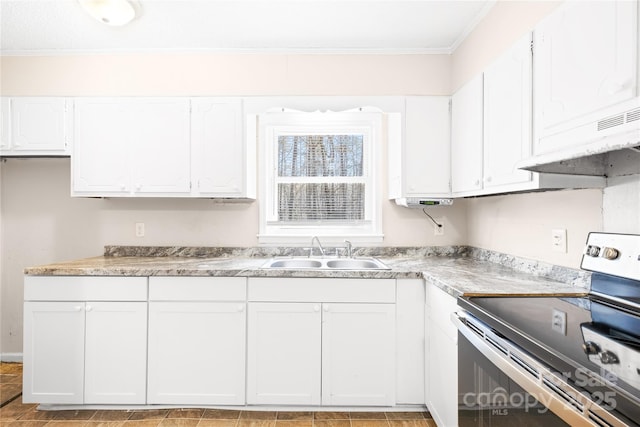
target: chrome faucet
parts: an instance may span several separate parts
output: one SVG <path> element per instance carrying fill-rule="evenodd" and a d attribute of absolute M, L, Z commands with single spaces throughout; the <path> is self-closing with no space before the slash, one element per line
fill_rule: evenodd
<path fill-rule="evenodd" d="M 310 257 L 313 253 L 314 242 L 316 242 L 320 251 L 321 254 L 324 258 L 325 254 L 325 251 L 318 237 L 317 236 L 313 236 L 311 243 L 311 246 L 309 254 Z"/>
<path fill-rule="evenodd" d="M 353 256 L 353 252 L 352 243 L 348 240 L 344 240 L 344 242 L 346 245 L 346 253 L 348 258 L 352 258 Z"/>

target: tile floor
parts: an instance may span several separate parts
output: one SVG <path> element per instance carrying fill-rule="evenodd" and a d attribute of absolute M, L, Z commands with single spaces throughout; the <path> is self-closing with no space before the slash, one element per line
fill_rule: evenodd
<path fill-rule="evenodd" d="M 75 427 L 85 426 L 90 427 L 226 427 L 437 427 L 427 412 L 274 412 L 206 409 L 173 409 L 134 411 L 96 410 L 38 411 L 35 404 L 23 404 L 20 397 L 0 408 L 0 425 L 4 427 L 62 427 L 66 426 Z M 15 384 L 21 385 L 22 364 L 0 363 L 0 395 L 4 396 L 9 394 L 9 390 L 15 391 Z"/>

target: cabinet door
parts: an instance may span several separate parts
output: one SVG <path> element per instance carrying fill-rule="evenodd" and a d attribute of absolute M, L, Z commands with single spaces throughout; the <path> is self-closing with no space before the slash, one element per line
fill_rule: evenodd
<path fill-rule="evenodd" d="M 73 189 L 75 195 L 120 195 L 141 194 L 188 194 L 190 190 L 190 127 L 188 99 L 134 99 L 101 98 L 76 101 L 75 124 L 76 141 L 72 157 Z"/>
<path fill-rule="evenodd" d="M 120 195 L 129 193 L 131 189 L 130 164 L 130 136 L 126 125 L 128 114 L 126 106 L 119 99 L 78 99 L 75 103 L 75 142 L 73 146 L 72 165 L 72 186 L 74 194 L 83 195 Z"/>
<path fill-rule="evenodd" d="M 59 404 L 83 404 L 85 315 L 83 302 L 24 302 L 24 362 L 23 385 L 23 403 Z"/>
<path fill-rule="evenodd" d="M 450 319 L 451 314 L 457 310 L 457 303 L 455 298 L 433 285 L 427 287 L 428 346 L 427 383 L 427 406 L 438 426 L 458 426 L 458 356 L 457 329 Z"/>
<path fill-rule="evenodd" d="M 321 307 L 319 303 L 249 303 L 248 328 L 247 404 L 256 404 L 320 405 L 321 401 L 320 389 L 321 385 Z"/>
<path fill-rule="evenodd" d="M 5 97 L 1 97 L 0 100 L 0 154 L 4 151 L 9 149 L 10 127 L 10 99 Z"/>
<path fill-rule="evenodd" d="M 52 98 L 24 97 L 24 98 L 11 98 L 11 149 L 17 151 L 54 151 L 64 152 L 67 148 L 71 133 L 70 120 L 72 116 L 71 110 L 73 105 L 71 100 L 64 98 Z"/>
<path fill-rule="evenodd" d="M 427 404 L 429 410 L 438 425 L 447 426 L 458 426 L 458 365 L 457 342 L 451 339 L 440 326 L 432 323 L 429 332 L 429 361 L 428 368 L 429 400 Z"/>
<path fill-rule="evenodd" d="M 531 154 L 531 143 L 532 86 L 531 77 L 531 34 L 522 38 L 507 52 L 489 66 L 484 73 L 484 188 L 488 188 L 531 181 L 531 173 L 515 168 L 516 163 Z"/>
<path fill-rule="evenodd" d="M 226 405 L 241 405 L 245 403 L 245 371 L 246 303 L 184 302 L 150 302 L 149 331 L 148 404 Z"/>
<path fill-rule="evenodd" d="M 482 189 L 483 165 L 483 77 L 481 73 L 456 92 L 452 98 L 451 162 L 452 172 L 452 190 L 454 194 Z"/>
<path fill-rule="evenodd" d="M 391 406 L 395 405 L 395 304 L 323 304 L 322 385 L 322 405 L 344 405 Z"/>
<path fill-rule="evenodd" d="M 413 197 L 426 196 L 450 196 L 450 182 L 451 173 L 450 166 L 450 114 L 449 109 L 450 97 L 424 96 L 426 97 L 406 97 L 405 127 L 405 137 L 403 154 L 402 175 L 404 182 L 405 193 L 403 196 Z"/>
<path fill-rule="evenodd" d="M 192 100 L 192 154 L 194 170 L 193 180 L 196 186 L 196 191 L 202 195 L 242 196 L 245 183 L 246 167 L 242 120 L 242 100 L 208 99 Z"/>
<path fill-rule="evenodd" d="M 151 193 L 190 193 L 190 164 L 191 160 L 190 151 L 190 107 L 188 99 L 160 99 L 144 99 L 128 101 L 129 115 L 127 130 L 130 134 L 131 141 L 132 169 L 132 180 L 134 192 L 138 194 Z"/>
<path fill-rule="evenodd" d="M 536 139 L 561 131 L 565 126 L 575 126 L 577 122 L 569 123 L 575 119 L 586 118 L 587 114 L 637 96 L 637 63 L 638 47 L 637 24 L 637 1 L 620 1 L 608 1 L 568 2 L 536 26 L 534 34 L 534 82 L 536 105 Z M 562 139 L 558 139 L 553 146 L 542 141 L 536 147 L 536 153 L 553 151 L 562 148 Z"/>
<path fill-rule="evenodd" d="M 425 283 L 423 279 L 398 279 L 396 294 L 396 393 L 396 404 L 424 404 L 425 400 L 425 313 Z"/>
<path fill-rule="evenodd" d="M 85 385 L 84 394 L 84 404 L 146 404 L 147 302 L 86 302 Z"/>

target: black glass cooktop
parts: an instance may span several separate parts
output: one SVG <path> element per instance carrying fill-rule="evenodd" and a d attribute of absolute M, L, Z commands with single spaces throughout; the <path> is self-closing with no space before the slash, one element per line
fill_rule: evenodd
<path fill-rule="evenodd" d="M 591 329 L 611 336 L 635 352 L 635 357 L 640 357 L 638 353 L 640 340 L 640 316 L 600 303 L 597 298 L 587 297 L 574 298 L 556 297 L 459 297 L 459 306 L 544 363 L 552 370 L 560 374 L 570 382 L 591 393 L 616 392 L 617 410 L 640 424 L 640 390 L 631 384 L 621 380 L 610 381 L 611 375 L 604 369 L 602 364 L 594 363 L 584 351 L 583 325 L 588 325 Z M 558 323 L 558 319 L 566 319 Z"/>

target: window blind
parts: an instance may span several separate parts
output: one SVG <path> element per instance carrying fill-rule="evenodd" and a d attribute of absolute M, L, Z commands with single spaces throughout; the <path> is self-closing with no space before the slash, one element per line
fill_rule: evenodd
<path fill-rule="evenodd" d="M 320 221 L 352 222 L 364 220 L 365 214 L 364 146 L 364 136 L 355 134 L 337 135 L 282 135 L 278 137 L 277 191 L 278 203 L 278 221 L 286 223 Z"/>

